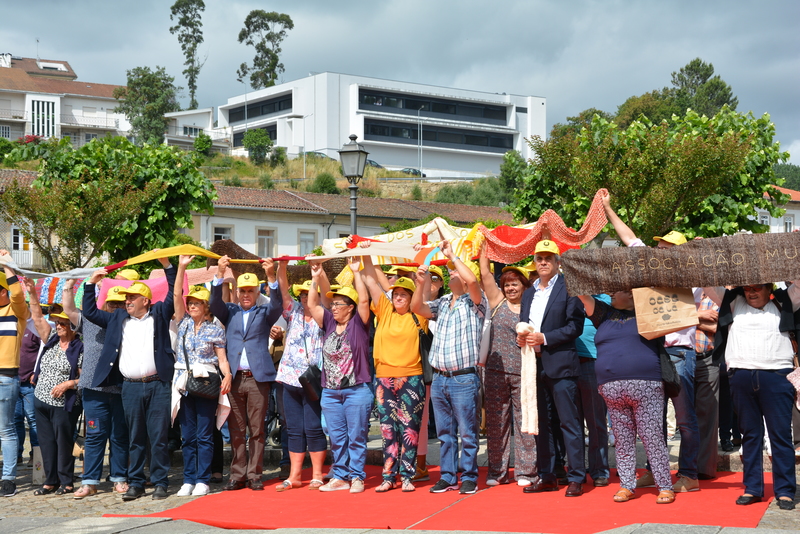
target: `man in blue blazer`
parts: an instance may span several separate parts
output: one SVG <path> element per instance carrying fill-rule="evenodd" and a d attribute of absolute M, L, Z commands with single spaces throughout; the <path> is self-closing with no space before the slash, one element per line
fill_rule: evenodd
<path fill-rule="evenodd" d="M 529 345 L 535 348 L 537 356 L 537 401 L 539 425 L 539 433 L 536 437 L 539 482 L 522 489 L 526 493 L 558 490 L 558 481 L 554 472 L 556 455 L 550 420 L 551 407 L 554 407 L 560 420 L 569 464 L 567 497 L 581 496 L 586 473 L 584 462 L 584 440 L 577 402 L 580 367 L 575 341 L 583 333 L 584 319 L 583 305 L 577 297 L 569 297 L 563 277 L 559 275 L 560 259 L 558 246 L 552 241 L 544 240 L 537 244 L 534 255 L 539 278 L 523 295 L 520 312 L 520 322 L 530 322 L 535 328 L 535 333 L 519 334 L 517 340 L 520 346 Z"/>
<path fill-rule="evenodd" d="M 174 312 L 173 291 L 177 271 L 166 258 L 160 258 L 169 286 L 164 302 L 152 303 L 152 292 L 144 282 L 136 282 L 118 293 L 126 295 L 126 307 L 109 313 L 97 308 L 95 285 L 108 274 L 105 268 L 95 271 L 85 286 L 82 311 L 85 318 L 106 330 L 105 340 L 91 387 L 122 385 L 122 398 L 130 442 L 129 465 L 129 489 L 122 499 L 128 501 L 144 496 L 145 477 L 144 470 L 147 443 L 150 442 L 150 478 L 155 487 L 152 499 L 165 499 L 167 494 L 169 464 L 168 433 L 170 422 L 171 383 L 173 378 L 174 356 L 169 333 L 169 324 Z"/>
<path fill-rule="evenodd" d="M 229 421 L 232 450 L 232 459 L 229 481 L 223 490 L 237 490 L 249 487 L 253 490 L 263 490 L 262 476 L 265 441 L 264 422 L 269 403 L 270 383 L 276 379 L 276 370 L 269 351 L 270 330 L 282 313 L 282 298 L 276 279 L 273 259 L 265 259 L 262 264 L 269 283 L 270 297 L 268 305 L 258 305 L 260 283 L 257 276 L 251 273 L 245 273 L 237 278 L 237 293 L 239 304 L 225 303 L 222 297 L 222 278 L 230 262 L 228 255 L 218 259 L 218 272 L 211 290 L 210 311 L 226 326 L 227 355 L 233 377 L 231 390 L 228 396 L 231 406 Z M 245 439 L 245 429 L 249 429 L 249 459 Z"/>

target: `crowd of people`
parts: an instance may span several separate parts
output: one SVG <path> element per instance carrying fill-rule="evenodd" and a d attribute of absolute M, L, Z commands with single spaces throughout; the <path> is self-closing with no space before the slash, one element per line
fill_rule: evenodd
<path fill-rule="evenodd" d="M 381 268 L 372 263 L 368 241 L 359 243 L 362 254 L 348 257 L 353 285 L 332 285 L 320 260 L 309 257 L 311 279 L 290 286 L 287 261 L 262 260 L 264 282 L 252 271 L 239 276 L 231 289 L 224 276 L 231 259 L 223 255 L 211 286 L 191 286 L 184 295 L 184 281 L 191 256 L 180 256 L 176 266 L 161 258 L 169 288 L 163 301 L 155 302 L 150 286 L 141 281 L 100 291 L 107 270 L 99 269 L 85 283 L 82 308 L 75 307 L 74 282 L 64 284 L 64 306 L 43 314 L 33 281 L 25 280 L 31 307 L 26 306 L 22 284 L 8 266 L 0 280 L 0 434 L 3 455 L 2 494 L 13 496 L 27 417 L 31 444 L 41 449 L 45 478 L 35 495 L 71 493 L 78 500 L 98 493 L 108 447 L 110 481 L 123 500 L 139 499 L 151 484 L 153 499 L 167 498 L 170 429 L 180 422 L 184 468 L 179 496 L 206 495 L 214 482 L 222 483 L 222 427 L 227 421 L 232 457 L 224 490 L 263 490 L 265 420 L 274 388 L 285 429 L 288 458 L 278 493 L 303 487 L 302 468 L 307 452 L 312 466 L 308 490 L 365 492 L 367 446 L 371 414 L 379 418 L 383 449 L 382 479 L 372 490 L 412 492 L 430 476 L 426 466 L 429 418 L 433 417 L 440 448 L 440 475 L 429 492 L 477 492 L 479 438 L 485 431 L 488 454 L 487 487 L 515 482 L 525 494 L 564 490 L 567 497 L 581 497 L 589 480 L 596 488 L 610 485 L 609 440 L 614 440 L 619 488 L 612 500 L 629 502 L 642 487 L 657 487 L 656 503 L 674 503 L 677 494 L 701 490 L 702 480 L 715 478 L 718 446 L 730 451 L 739 435 L 744 467 L 744 491 L 735 504 L 747 505 L 765 498 L 762 458 L 767 427 L 775 493 L 780 509 L 793 509 L 796 485 L 792 424 L 795 390 L 786 377 L 793 367 L 795 314 L 800 307 L 800 286 L 777 289 L 772 285 L 693 288 L 701 324 L 650 340 L 639 335 L 632 291 L 573 296 L 567 294 L 558 244 L 546 238 L 537 244 L 531 263 L 495 268 L 482 247 L 476 261 L 462 261 L 447 240 L 440 244 L 447 271 L 435 266 Z M 669 400 L 674 407 L 680 446 L 677 477 L 670 473 L 666 416 Z M 84 468 L 81 487 L 74 487 L 74 439 L 80 413 L 85 418 Z M 606 214 L 623 244 L 634 247 L 645 245 L 613 211 L 608 194 L 603 198 Z M 680 392 L 670 399 L 662 380 L 663 362 L 671 360 L 680 379 Z M 687 239 L 675 231 L 654 238 L 658 247 L 681 246 Z M 636 437 L 643 443 L 648 463 L 637 479 Z M 283 354 L 276 362 L 269 347 L 282 342 Z M 334 460 L 327 475 L 323 467 L 328 447 Z"/>

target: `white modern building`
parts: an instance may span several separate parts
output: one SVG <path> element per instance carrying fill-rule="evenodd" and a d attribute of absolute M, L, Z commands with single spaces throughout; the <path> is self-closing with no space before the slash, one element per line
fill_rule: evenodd
<path fill-rule="evenodd" d="M 229 127 L 219 128 L 214 127 L 214 108 L 197 109 L 167 113 L 165 116 L 169 121 L 165 135 L 165 143 L 172 146 L 177 146 L 186 150 L 193 150 L 195 140 L 202 132 L 212 138 L 212 151 L 229 153 L 231 146 L 231 132 Z"/>
<path fill-rule="evenodd" d="M 24 58 L 7 53 L 0 53 L 0 137 L 15 139 L 28 135 L 42 136 L 48 138 L 69 138 L 74 146 L 81 146 L 93 139 L 107 134 L 127 136 L 131 126 L 124 115 L 114 111 L 117 102 L 112 93 L 119 86 L 77 81 L 77 76 L 67 61 Z"/>
<path fill-rule="evenodd" d="M 498 174 L 503 154 L 512 149 L 518 150 L 527 159 L 531 154 L 525 139 L 534 135 L 546 137 L 546 99 L 542 97 L 490 93 L 326 72 L 229 98 L 228 103 L 219 107 L 218 126 L 232 128 L 234 153 L 241 145 L 246 130 L 258 128 L 266 130 L 276 145 L 285 148 L 290 157 L 305 152 L 320 152 L 338 160 L 337 152 L 354 133 L 370 154 L 369 158 L 390 169 L 420 168 L 430 177 L 477 176 Z"/>

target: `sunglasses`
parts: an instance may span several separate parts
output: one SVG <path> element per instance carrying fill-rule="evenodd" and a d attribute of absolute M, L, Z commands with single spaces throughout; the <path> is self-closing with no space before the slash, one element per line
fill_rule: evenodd
<path fill-rule="evenodd" d="M 63 326 L 61 327 L 68 328 L 70 325 L 70 323 L 61 321 L 57 321 L 54 323 L 58 326 Z"/>
<path fill-rule="evenodd" d="M 758 292 L 765 288 L 765 286 L 761 285 L 758 285 L 754 286 L 742 286 L 743 291 L 746 292 Z"/>
<path fill-rule="evenodd" d="M 441 280 L 442 279 L 438 276 L 434 275 L 431 276 L 431 281 L 436 282 Z"/>

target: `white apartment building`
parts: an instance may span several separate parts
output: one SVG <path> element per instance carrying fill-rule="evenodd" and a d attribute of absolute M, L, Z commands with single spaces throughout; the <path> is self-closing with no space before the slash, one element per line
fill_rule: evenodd
<path fill-rule="evenodd" d="M 127 136 L 131 126 L 124 115 L 113 111 L 117 103 L 112 92 L 119 86 L 77 81 L 77 76 L 67 61 L 24 58 L 3 52 L 0 56 L 0 137 L 14 140 L 29 134 L 49 138 L 69 138 L 75 147 L 81 146 L 94 138 L 108 134 Z"/>
<path fill-rule="evenodd" d="M 229 98 L 227 104 L 219 106 L 218 127 L 231 127 L 234 153 L 244 154 L 242 142 L 245 131 L 256 128 L 265 129 L 276 146 L 285 147 L 290 157 L 306 152 L 320 152 L 338 160 L 337 152 L 354 133 L 370 154 L 368 158 L 390 169 L 419 168 L 429 177 L 497 175 L 504 153 L 515 148 L 526 158 L 532 156 L 525 139 L 534 135 L 546 137 L 546 99 L 542 97 L 500 94 L 326 72 Z"/>

